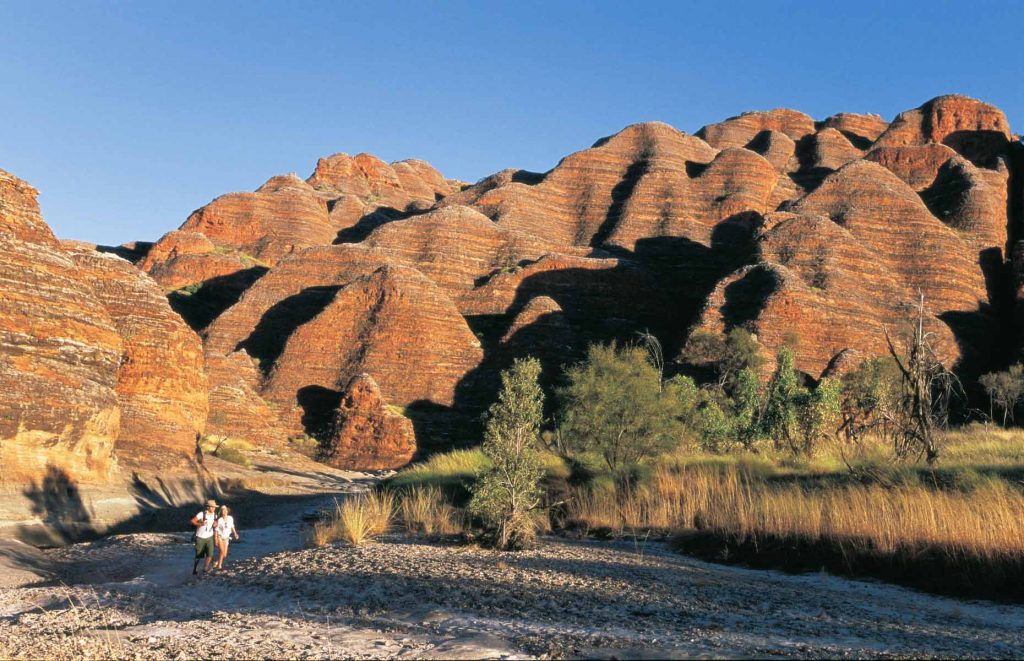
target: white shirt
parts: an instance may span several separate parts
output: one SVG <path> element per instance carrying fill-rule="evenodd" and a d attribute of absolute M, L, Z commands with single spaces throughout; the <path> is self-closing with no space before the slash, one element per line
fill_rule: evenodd
<path fill-rule="evenodd" d="M 229 539 L 234 526 L 234 521 L 232 516 L 228 515 L 228 516 L 219 518 L 215 525 L 217 536 L 223 539 Z"/>
<path fill-rule="evenodd" d="M 204 511 L 197 514 L 195 517 L 203 523 L 196 529 L 196 535 L 198 538 L 205 539 L 212 537 L 214 533 L 215 514 Z"/>

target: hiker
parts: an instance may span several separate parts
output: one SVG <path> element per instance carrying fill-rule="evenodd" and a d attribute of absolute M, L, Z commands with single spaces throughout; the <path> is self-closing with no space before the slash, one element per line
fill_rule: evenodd
<path fill-rule="evenodd" d="M 215 569 L 222 569 L 224 560 L 228 554 L 229 542 L 232 535 L 237 542 L 239 537 L 234 524 L 234 519 L 230 514 L 230 510 L 226 505 L 222 505 L 218 513 L 218 517 L 215 526 L 215 541 L 218 554 L 215 564 Z"/>
<path fill-rule="evenodd" d="M 213 559 L 214 549 L 214 527 L 216 518 L 215 513 L 217 506 L 216 502 L 211 499 L 206 502 L 205 510 L 198 513 L 191 519 L 191 523 L 196 529 L 194 534 L 195 548 L 195 559 L 192 574 L 197 574 L 198 565 L 201 558 L 205 557 L 204 573 L 209 571 Z"/>

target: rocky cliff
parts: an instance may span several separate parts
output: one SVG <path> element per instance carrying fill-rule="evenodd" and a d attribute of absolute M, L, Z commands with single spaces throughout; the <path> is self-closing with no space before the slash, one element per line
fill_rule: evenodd
<path fill-rule="evenodd" d="M 4 436 L 32 440 L 48 433 L 69 448 L 86 443 L 89 457 L 105 457 L 154 434 L 183 451 L 210 409 L 205 431 L 271 446 L 302 433 L 318 437 L 330 462 L 342 467 L 397 467 L 419 448 L 477 441 L 477 416 L 491 399 L 498 372 L 519 355 L 539 355 L 547 384 L 592 341 L 628 340 L 641 331 L 655 332 L 671 357 L 680 354 L 695 328 L 722 334 L 739 325 L 754 333 L 769 364 L 782 344 L 794 347 L 797 367 L 812 379 L 857 359 L 886 352 L 885 334 L 901 326 L 923 294 L 938 353 L 966 378 L 1010 360 L 1024 309 L 1024 248 L 1011 266 L 1007 252 L 1021 236 L 1020 148 L 1000 110 L 968 97 L 944 95 L 887 121 L 876 115 L 841 113 L 819 120 L 788 108 L 747 113 L 686 133 L 658 122 L 633 125 L 563 159 L 545 174 L 507 169 L 469 185 L 447 179 L 424 161 L 385 162 L 366 154 L 321 157 L 309 178 L 274 176 L 256 191 L 222 195 L 146 250 L 121 247 L 152 280 L 137 274 L 128 262 L 57 244 L 34 208 L 34 190 L 12 178 L 4 179 L 1 268 L 7 268 L 3 377 L 21 389 L 0 394 L 19 415 Z M 158 300 L 156 285 L 202 340 L 202 368 L 197 342 Z M 53 410 L 25 404 L 33 391 L 59 402 Z M 149 378 L 177 369 L 167 388 Z M 137 356 L 148 368 L 124 367 L 125 356 Z"/>

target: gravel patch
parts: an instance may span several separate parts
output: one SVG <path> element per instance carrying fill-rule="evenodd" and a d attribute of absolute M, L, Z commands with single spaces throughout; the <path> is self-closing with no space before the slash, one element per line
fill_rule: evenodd
<path fill-rule="evenodd" d="M 710 564 L 674 553 L 664 545 L 547 538 L 534 550 L 506 555 L 477 547 L 424 542 L 394 535 L 358 548 L 336 545 L 312 549 L 293 549 L 239 560 L 222 572 L 194 578 L 188 573 L 188 542 L 169 535 L 129 535 L 61 551 L 74 559 L 78 579 L 86 556 L 110 568 L 94 582 L 13 589 L 0 598 L 0 657 L 98 658 L 309 658 L 746 657 L 753 656 L 889 658 L 934 657 L 1016 657 L 1022 648 L 1022 607 L 939 598 L 900 588 L 821 575 L 794 576 Z M 132 577 L 127 556 L 147 566 L 173 563 L 173 577 L 163 570 Z"/>

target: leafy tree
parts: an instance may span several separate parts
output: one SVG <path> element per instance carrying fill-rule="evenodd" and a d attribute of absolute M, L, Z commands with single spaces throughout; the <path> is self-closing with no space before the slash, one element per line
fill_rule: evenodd
<path fill-rule="evenodd" d="M 990 418 L 994 418 L 992 407 L 993 403 L 1003 410 L 1002 425 L 1006 427 L 1008 420 L 1013 423 L 1014 417 L 1014 410 L 1024 397 L 1024 365 L 1019 363 L 1012 366 L 1006 371 L 988 373 L 979 377 L 979 383 L 985 388 L 990 400 Z"/>
<path fill-rule="evenodd" d="M 806 390 L 800 385 L 794 366 L 794 354 L 789 348 L 785 347 L 778 350 L 776 368 L 767 386 L 764 406 L 763 427 L 768 436 L 772 438 L 777 448 L 782 446 L 784 441 L 794 452 L 799 449 L 796 443 L 797 433 L 797 411 L 800 398 L 806 396 Z"/>
<path fill-rule="evenodd" d="M 813 390 L 805 391 L 798 398 L 796 410 L 796 426 L 802 441 L 802 451 L 808 456 L 812 455 L 820 440 L 837 429 L 840 417 L 841 391 L 841 381 L 825 377 Z"/>
<path fill-rule="evenodd" d="M 890 358 L 870 358 L 864 360 L 859 366 L 842 377 L 842 387 L 840 405 L 840 430 L 849 442 L 859 443 L 866 432 L 875 430 L 881 436 L 886 436 L 885 429 L 881 429 L 879 425 L 884 425 L 886 417 L 880 412 L 892 409 L 896 404 L 900 388 L 901 376 L 895 362 Z"/>
<path fill-rule="evenodd" d="M 521 548 L 531 545 L 537 532 L 529 512 L 539 504 L 541 495 L 540 481 L 543 475 L 541 459 L 537 448 L 543 416 L 543 393 L 538 381 L 541 370 L 541 363 L 535 358 L 517 359 L 511 368 L 501 373 L 502 387 L 497 400 L 488 411 L 483 448 L 484 453 L 494 466 L 481 476 L 472 487 L 472 495 L 469 505 L 470 512 L 479 517 L 493 536 L 495 547 L 502 549 Z"/>
<path fill-rule="evenodd" d="M 739 370 L 734 396 L 735 421 L 734 428 L 738 438 L 745 448 L 750 449 L 755 441 L 763 436 L 762 421 L 764 405 L 760 380 L 754 369 L 749 367 Z"/>
<path fill-rule="evenodd" d="M 724 339 L 720 334 L 704 330 L 695 331 L 687 343 L 683 359 L 690 363 L 711 365 L 715 369 L 719 387 L 730 392 L 735 386 L 740 372 L 747 368 L 755 370 L 765 361 L 760 353 L 760 347 L 755 337 L 745 329 L 737 327 L 730 330 Z"/>
<path fill-rule="evenodd" d="M 645 349 L 637 346 L 620 347 L 612 345 L 591 345 L 584 361 L 566 369 L 567 386 L 558 391 L 562 400 L 561 431 L 564 445 L 574 454 L 597 451 L 612 470 L 623 464 L 636 462 L 670 448 L 678 443 L 681 429 L 679 417 L 683 409 L 677 390 L 662 388 L 660 372 L 648 361 Z"/>
<path fill-rule="evenodd" d="M 735 426 L 734 421 L 723 409 L 719 402 L 714 399 L 709 399 L 701 409 L 698 422 L 702 447 L 706 450 L 714 452 L 721 452 L 735 437 Z"/>

